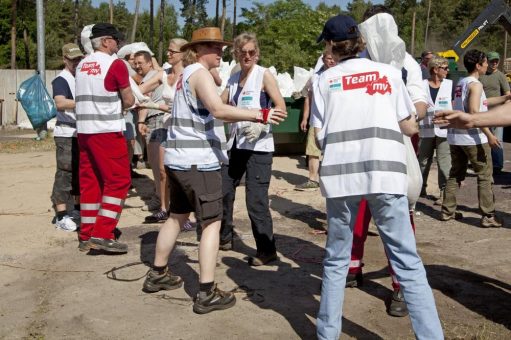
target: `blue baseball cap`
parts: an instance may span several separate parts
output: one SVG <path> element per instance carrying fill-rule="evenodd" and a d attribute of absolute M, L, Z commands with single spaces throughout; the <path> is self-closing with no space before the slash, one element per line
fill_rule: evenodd
<path fill-rule="evenodd" d="M 356 21 L 352 17 L 344 15 L 338 15 L 330 18 L 325 24 L 323 30 L 321 34 L 317 39 L 318 43 L 324 40 L 327 41 L 342 41 L 357 38 L 361 35 L 360 34 Z"/>

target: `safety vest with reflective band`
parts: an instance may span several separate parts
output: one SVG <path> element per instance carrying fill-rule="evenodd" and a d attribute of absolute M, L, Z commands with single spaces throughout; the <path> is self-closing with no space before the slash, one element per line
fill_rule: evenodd
<path fill-rule="evenodd" d="M 57 114 L 56 124 L 54 130 L 54 137 L 76 137 L 76 115 L 74 109 L 67 109 L 62 111 L 58 111 Z M 64 69 L 58 74 L 56 78 L 61 77 L 66 81 L 69 87 L 74 101 L 75 96 L 75 78 L 68 70 Z"/>
<path fill-rule="evenodd" d="M 314 116 L 314 126 L 320 128 L 317 137 L 322 147 L 323 159 L 320 171 L 320 182 L 322 194 L 329 198 L 380 193 L 407 195 L 407 174 L 406 151 L 398 122 L 410 116 L 413 106 L 401 77 L 401 72 L 389 65 L 381 64 L 365 59 L 349 59 L 323 72 L 314 88 L 314 102 L 317 109 L 313 111 Z"/>
<path fill-rule="evenodd" d="M 480 145 L 488 142 L 486 135 L 479 128 L 463 129 L 459 129 L 449 128 L 447 136 L 448 143 L 451 145 Z M 464 78 L 459 81 L 456 87 L 455 92 L 454 109 L 469 113 L 468 110 L 468 98 L 469 84 L 473 82 L 480 82 L 474 77 L 470 76 Z M 479 112 L 485 112 L 488 110 L 487 105 L 487 99 L 484 91 L 482 91 L 480 101 Z"/>
<path fill-rule="evenodd" d="M 261 109 L 260 100 L 261 92 L 263 84 L 263 80 L 266 69 L 258 65 L 254 65 L 240 93 L 236 104 L 234 100 L 235 95 L 238 90 L 241 73 L 240 71 L 231 76 L 228 82 L 227 87 L 229 95 L 229 103 L 231 105 L 246 109 Z M 265 152 L 274 152 L 274 145 L 273 136 L 271 130 L 271 124 L 268 126 L 269 132 L 263 131 L 258 139 L 253 143 L 249 142 L 241 132 L 243 127 L 249 125 L 251 122 L 239 122 L 229 124 L 230 138 L 227 145 L 228 149 L 232 147 L 234 139 L 236 138 L 236 148 Z"/>
<path fill-rule="evenodd" d="M 90 134 L 114 132 L 119 132 L 123 131 L 125 125 L 122 113 L 122 104 L 118 92 L 111 92 L 105 89 L 104 81 L 111 64 L 118 59 L 115 54 L 111 56 L 105 53 L 96 51 L 82 60 L 78 66 L 76 72 L 76 95 L 75 100 L 76 104 L 77 130 L 78 133 Z"/>
<path fill-rule="evenodd" d="M 434 103 L 431 96 L 430 87 L 428 79 L 423 80 L 425 90 L 428 95 L 428 105 L 425 118 L 419 122 L 419 136 L 422 138 L 431 138 L 436 136 L 446 138 L 447 136 L 447 129 L 441 129 L 433 124 L 433 120 L 435 111 L 444 110 L 452 110 L 452 80 L 444 79 L 443 78 Z"/>
<path fill-rule="evenodd" d="M 198 99 L 193 96 L 189 86 L 189 79 L 192 74 L 205 67 L 198 63 L 186 67 L 176 86 L 176 91 L 172 111 L 171 124 L 168 129 L 167 140 L 165 143 L 165 153 L 164 162 L 166 166 L 187 167 L 194 165 L 207 165 L 227 163 L 226 140 L 223 121 L 214 118 L 212 114 L 208 111 Z"/>

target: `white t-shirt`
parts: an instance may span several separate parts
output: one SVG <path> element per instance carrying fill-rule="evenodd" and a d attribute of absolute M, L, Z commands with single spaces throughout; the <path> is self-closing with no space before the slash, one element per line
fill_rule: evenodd
<path fill-rule="evenodd" d="M 354 58 L 343 62 L 323 72 L 314 85 L 313 111 L 312 125 L 320 130 L 317 137 L 321 145 L 324 156 L 320 171 L 320 181 L 322 194 L 328 198 L 379 193 L 399 194 L 406 195 L 407 189 L 406 153 L 402 135 L 398 122 L 409 117 L 414 110 L 413 104 L 403 83 L 401 71 L 389 65 L 374 62 L 367 59 Z"/>

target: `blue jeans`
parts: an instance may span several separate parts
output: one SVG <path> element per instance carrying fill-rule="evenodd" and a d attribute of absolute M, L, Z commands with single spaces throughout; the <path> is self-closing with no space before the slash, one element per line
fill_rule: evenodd
<path fill-rule="evenodd" d="M 443 333 L 437 312 L 433 295 L 427 280 L 425 270 L 421 260 L 417 253 L 415 239 L 410 223 L 407 197 L 402 195 L 380 194 L 326 199 L 328 222 L 328 232 L 325 255 L 320 307 L 317 319 L 317 333 L 318 339 L 338 339 L 341 332 L 342 308 L 344 297 L 344 292 L 349 265 L 353 236 L 352 232 L 361 198 L 366 199 L 379 232 L 391 264 L 394 269 L 408 308 L 413 329 L 417 338 L 430 340 L 443 339 Z"/>

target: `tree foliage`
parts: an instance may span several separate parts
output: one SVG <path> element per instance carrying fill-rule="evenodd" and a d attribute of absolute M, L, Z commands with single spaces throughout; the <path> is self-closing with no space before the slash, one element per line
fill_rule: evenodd
<path fill-rule="evenodd" d="M 250 31 L 257 34 L 261 49 L 261 64 L 267 66 L 275 66 L 279 72 L 291 71 L 293 66 L 313 67 L 324 45 L 315 43 L 324 23 L 329 17 L 341 13 L 348 13 L 358 21 L 372 2 L 364 0 L 351 0 L 345 9 L 320 3 L 316 8 L 312 8 L 305 0 L 277 0 L 266 4 L 254 2 L 246 8 L 241 8 L 241 18 L 237 20 L 236 32 Z M 414 41 L 415 55 L 419 55 L 422 50 L 444 51 L 450 49 L 457 38 L 488 4 L 490 0 L 454 0 L 432 1 L 428 32 L 428 40 L 424 42 L 425 36 L 428 0 L 385 0 L 384 4 L 391 9 L 398 25 L 400 35 L 410 50 L 411 45 L 413 13 L 417 14 Z M 92 6 L 91 0 L 78 0 L 78 19 L 75 20 L 75 0 L 45 0 L 46 43 L 46 66 L 50 69 L 62 67 L 61 46 L 66 43 L 75 41 L 75 26 L 79 33 L 83 26 L 97 22 L 109 22 L 109 6 L 106 0 L 98 6 Z M 27 59 L 31 68 L 36 68 L 36 23 L 35 0 L 0 0 L 0 68 L 9 68 L 11 47 L 10 40 L 12 1 L 17 1 L 16 50 L 16 59 L 18 67 L 26 67 Z M 208 18 L 205 7 L 207 0 L 180 0 L 179 3 L 166 0 L 164 26 L 164 45 L 170 38 L 182 36 L 190 40 L 192 31 L 199 27 L 215 24 L 214 13 Z M 500 25 L 496 24 L 491 26 L 474 40 L 472 47 L 485 51 L 495 50 L 504 55 L 504 30 Z M 126 4 L 131 0 L 115 0 L 114 5 L 114 24 L 128 37 L 131 32 L 134 14 L 129 12 Z M 149 21 L 149 12 L 140 12 L 136 33 L 136 41 L 150 42 Z M 232 13 L 228 13 L 225 30 L 225 39 L 232 40 Z M 155 13 L 154 18 L 155 31 L 153 38 L 156 47 L 159 39 L 159 13 Z M 185 26 L 179 27 L 177 10 L 183 18 Z M 24 42 L 23 33 L 24 29 L 28 36 Z M 170 4 L 180 4 L 178 10 Z M 29 49 L 26 55 L 25 41 Z"/>

